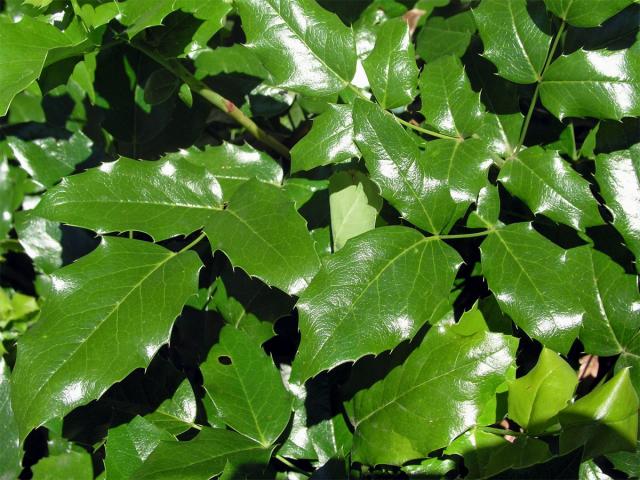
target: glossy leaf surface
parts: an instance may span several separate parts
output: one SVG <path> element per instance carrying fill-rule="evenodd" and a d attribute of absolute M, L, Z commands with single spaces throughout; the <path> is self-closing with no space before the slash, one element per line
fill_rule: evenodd
<path fill-rule="evenodd" d="M 633 0 L 544 0 L 547 8 L 557 16 L 574 26 L 581 27 L 596 27 L 625 8 L 633 3 Z"/>
<path fill-rule="evenodd" d="M 0 479 L 7 480 L 17 477 L 21 470 L 22 451 L 19 440 L 18 429 L 11 404 L 11 394 L 10 371 L 4 360 L 0 358 L 0 464 L 3 468 L 0 472 Z"/>
<path fill-rule="evenodd" d="M 458 57 L 462 57 L 469 45 L 472 35 L 476 30 L 476 26 L 472 15 L 470 11 L 466 11 L 446 18 L 434 16 L 428 19 L 418 35 L 416 50 L 419 56 L 428 63 L 439 58 L 450 54 Z"/>

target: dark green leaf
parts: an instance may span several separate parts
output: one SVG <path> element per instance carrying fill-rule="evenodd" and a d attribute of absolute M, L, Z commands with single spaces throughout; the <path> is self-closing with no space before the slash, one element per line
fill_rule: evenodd
<path fill-rule="evenodd" d="M 447 18 L 439 17 L 433 17 L 429 18 L 417 37 L 417 44 L 416 48 L 418 55 L 428 63 L 446 55 L 453 55 L 457 57 L 462 57 L 467 49 L 471 40 L 471 36 L 476 30 L 476 26 L 472 15 L 469 10 Z"/>
<path fill-rule="evenodd" d="M 94 478 L 91 457 L 86 451 L 77 451 L 73 450 L 56 455 L 49 456 L 42 459 L 32 467 L 33 477 L 34 480 L 58 480 L 63 478 L 77 480 L 90 480 Z"/>
<path fill-rule="evenodd" d="M 595 27 L 633 3 L 634 0 L 544 0 L 547 8 L 557 16 L 574 26 L 581 27 Z"/>
<path fill-rule="evenodd" d="M 18 434 L 18 429 L 13 412 L 10 399 L 11 394 L 10 371 L 3 358 L 0 358 L 0 464 L 3 468 L 0 472 L 0 478 L 4 480 L 9 480 L 13 478 L 17 478 L 21 470 L 21 461 L 23 453 L 21 449 Z"/>

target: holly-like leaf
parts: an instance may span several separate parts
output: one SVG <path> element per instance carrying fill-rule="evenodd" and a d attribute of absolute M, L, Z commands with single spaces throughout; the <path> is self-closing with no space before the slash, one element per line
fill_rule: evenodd
<path fill-rule="evenodd" d="M 613 224 L 623 237 L 626 244 L 636 257 L 636 259 L 640 259 L 640 194 L 636 193 L 640 191 L 640 144 L 636 144 L 629 149 L 608 154 L 601 154 L 596 157 L 596 168 L 595 177 L 598 183 L 607 207 L 613 215 Z"/>
<path fill-rule="evenodd" d="M 432 233 L 438 233 L 451 223 L 456 207 L 447 186 L 438 181 L 431 181 L 427 173 L 426 161 L 418 146 L 391 114 L 385 112 L 375 104 L 357 99 L 354 105 L 354 126 L 356 143 L 363 155 L 372 180 L 380 187 L 382 196 L 410 222 L 419 227 Z"/>
<path fill-rule="evenodd" d="M 344 105 L 336 105 L 330 104 L 328 109 L 314 120 L 311 130 L 305 137 L 292 148 L 291 152 L 292 172 L 312 169 L 321 166 L 346 161 L 358 156 L 359 152 L 354 142 L 353 121 L 351 107 Z"/>
<path fill-rule="evenodd" d="M 460 60 L 453 56 L 445 56 L 427 65 L 422 72 L 420 79 L 420 88 L 422 95 L 422 105 L 421 112 L 425 117 L 427 123 L 437 128 L 440 132 L 461 138 L 467 137 L 479 130 L 482 125 L 484 111 L 480 102 L 480 94 L 473 91 Z"/>
<path fill-rule="evenodd" d="M 435 327 L 430 330 L 420 346 L 408 357 L 404 364 L 391 371 L 386 377 L 369 388 L 357 393 L 353 401 L 353 423 L 355 427 L 353 451 L 353 460 L 372 465 L 381 464 L 400 465 L 406 461 L 425 457 L 429 452 L 446 446 L 456 437 L 476 424 L 481 409 L 495 394 L 496 388 L 504 381 L 507 370 L 513 362 L 516 344 L 515 340 L 500 334 L 480 332 L 468 336 L 456 334 L 455 328 L 441 328 Z M 378 438 L 386 438 L 387 442 L 378 442 Z"/>
<path fill-rule="evenodd" d="M 291 416 L 293 398 L 285 388 L 279 372 L 270 358 L 262 350 L 260 343 L 243 331 L 228 325 L 221 331 L 219 343 L 212 348 L 207 359 L 201 366 L 205 388 L 223 422 L 244 435 L 259 443 L 266 448 L 273 444 L 286 427 Z"/>
<path fill-rule="evenodd" d="M 196 419 L 197 409 L 197 405 L 195 395 L 192 386 L 186 378 L 178 387 L 172 397 L 162 402 L 155 411 L 144 416 L 145 420 L 149 421 L 156 426 L 174 435 L 178 435 L 192 428 Z"/>
<path fill-rule="evenodd" d="M 362 62 L 373 92 L 378 103 L 385 109 L 391 109 L 403 106 L 411 102 L 416 95 L 417 89 L 418 70 L 415 60 L 415 54 L 413 44 L 411 40 L 407 23 L 402 18 L 386 21 L 380 26 L 375 46 L 367 58 Z"/>
<path fill-rule="evenodd" d="M 20 339 L 16 365 L 13 376 L 12 401 L 22 440 L 34 428 L 53 418 L 64 415 L 76 407 L 99 397 L 114 383 L 121 380 L 135 368 L 147 366 L 159 348 L 168 341 L 172 324 L 186 301 L 197 290 L 197 274 L 201 264 L 196 254 L 192 252 L 177 254 L 161 247 L 140 241 L 107 237 L 92 254 L 54 273 L 51 280 L 52 290 L 42 309 L 38 323 Z"/>
<path fill-rule="evenodd" d="M 547 8 L 557 16 L 566 21 L 571 25 L 578 27 L 596 27 L 609 18 L 615 15 L 634 2 L 634 0 L 544 0 Z"/>
<path fill-rule="evenodd" d="M 509 418 L 515 421 L 525 430 L 534 434 L 544 431 L 556 418 L 558 412 L 564 408 L 572 397 L 578 382 L 577 373 L 558 354 L 544 347 L 535 366 L 528 374 L 509 383 L 509 391 L 508 404 Z"/>
<path fill-rule="evenodd" d="M 36 216 L 30 211 L 22 211 L 16 213 L 15 222 L 15 227 L 20 243 L 26 252 L 32 259 L 37 268 L 48 275 L 62 266 L 62 249 L 61 240 L 62 234 L 58 223 Z"/>
<path fill-rule="evenodd" d="M 204 228 L 214 250 L 222 250 L 229 258 L 232 264 L 245 270 L 248 274 L 259 278 L 269 285 L 274 286 L 291 295 L 295 295 L 304 290 L 319 268 L 319 260 L 304 220 L 295 209 L 294 205 L 285 192 L 274 186 L 254 180 L 249 180 L 237 189 L 229 201 L 228 207 L 214 215 Z M 261 251 L 262 255 L 255 255 L 256 249 Z"/>
<path fill-rule="evenodd" d="M 393 348 L 401 342 L 413 336 L 424 323 L 438 321 L 448 309 L 448 295 L 460 261 L 458 254 L 450 247 L 435 237 L 424 237 L 417 231 L 404 227 L 393 226 L 375 229 L 353 239 L 338 252 L 325 260 L 323 266 L 301 297 L 297 305 L 300 317 L 301 343 L 293 365 L 292 380 L 297 383 L 305 380 L 324 370 L 330 369 L 368 354 L 377 354 Z M 391 302 L 390 297 L 400 300 Z"/>
<path fill-rule="evenodd" d="M 495 186 L 491 185 L 487 185 L 480 190 L 476 203 L 476 207 L 475 211 L 471 212 L 467 222 L 467 226 L 473 228 L 491 228 L 499 225 L 500 204 L 499 189 Z"/>
<path fill-rule="evenodd" d="M 93 479 L 93 470 L 91 458 L 88 452 L 72 450 L 58 454 L 49 456 L 39 460 L 37 464 L 31 467 L 34 480 L 57 480 L 63 478 L 78 480 L 89 480 Z"/>
<path fill-rule="evenodd" d="M 169 159 L 161 162 L 145 162 L 122 158 L 114 162 L 105 163 L 82 174 L 66 177 L 61 184 L 48 192 L 35 210 L 36 214 L 47 219 L 91 229 L 99 233 L 131 231 L 142 231 L 159 240 L 179 235 L 186 235 L 204 226 L 212 214 L 223 209 L 220 186 L 215 177 L 204 169 L 183 161 Z"/>
<path fill-rule="evenodd" d="M 478 8 L 472 11 L 485 49 L 483 54 L 497 66 L 499 75 L 513 82 L 524 84 L 534 83 L 539 80 L 547 55 L 551 40 L 551 35 L 547 32 L 549 23 L 543 2 L 527 2 L 527 0 L 483 0 Z"/>
<path fill-rule="evenodd" d="M 600 119 L 613 119 L 618 120 L 628 116 L 640 116 L 640 43 L 636 43 L 633 48 L 621 50 L 602 50 L 592 51 L 580 50 L 555 60 L 546 71 L 540 89 L 541 101 L 548 110 L 560 119 L 567 117 L 592 117 Z"/>
<path fill-rule="evenodd" d="M 563 431 L 560 437 L 560 453 L 564 454 L 584 445 L 583 458 L 590 458 L 606 453 L 610 453 L 622 450 L 634 451 L 636 447 L 638 424 L 638 397 L 630 379 L 629 369 L 624 369 L 619 372 L 609 381 L 598 386 L 591 392 L 560 412 L 559 417 Z"/>
<path fill-rule="evenodd" d="M 320 7 L 315 0 L 238 0 L 236 5 L 243 22 L 243 26 L 248 42 L 247 46 L 253 50 L 271 75 L 274 84 L 309 96 L 321 96 L 339 92 L 347 86 L 355 74 L 356 66 L 356 51 L 352 32 L 333 14 Z"/>
<path fill-rule="evenodd" d="M 534 213 L 540 213 L 558 222 L 567 224 L 576 229 L 584 231 L 588 227 L 599 225 L 604 223 L 598 211 L 598 205 L 590 190 L 588 182 L 575 171 L 555 152 L 543 150 L 540 146 L 536 146 L 522 151 L 516 156 L 505 163 L 500 172 L 499 180 L 509 192 L 523 200 Z"/>
<path fill-rule="evenodd" d="M 428 63 L 447 55 L 453 55 L 457 57 L 462 57 L 467 49 L 471 40 L 472 35 L 476 30 L 476 26 L 471 11 L 466 11 L 447 18 L 439 17 L 430 17 L 425 24 L 418 35 L 416 49 L 418 55 Z"/>
<path fill-rule="evenodd" d="M 23 452 L 20 446 L 17 426 L 11 404 L 11 393 L 10 370 L 3 358 L 0 358 L 0 464 L 2 467 L 0 474 L 0 478 L 8 480 L 12 478 L 17 478 L 22 469 L 21 462 Z"/>
<path fill-rule="evenodd" d="M 268 78 L 269 74 L 262 65 L 259 59 L 253 51 L 241 44 L 235 44 L 228 47 L 219 47 L 215 49 L 205 49 L 198 52 L 194 57 L 197 77 L 213 76 L 223 73 L 241 73 L 258 78 L 264 79 Z"/>
<path fill-rule="evenodd" d="M 496 230 L 481 244 L 482 269 L 491 290 L 495 295 L 503 311 L 530 336 L 550 348 L 566 354 L 580 331 L 584 311 L 578 299 L 574 285 L 566 280 L 572 273 L 566 266 L 566 251 L 545 238 L 534 230 L 531 224 L 517 223 Z"/>
<path fill-rule="evenodd" d="M 192 440 L 180 442 L 172 441 L 162 441 L 132 477 L 141 480 L 179 480 L 207 480 L 222 473 L 228 464 L 238 465 L 249 464 L 266 465 L 270 456 L 270 451 L 264 448 L 258 443 L 235 432 L 229 430 L 204 427 L 200 433 Z"/>
<path fill-rule="evenodd" d="M 196 147 L 192 147 L 166 156 L 165 158 L 174 160 L 187 161 L 193 164 L 203 167 L 214 176 L 221 186 L 224 199 L 228 200 L 243 183 L 252 178 L 256 178 L 262 182 L 280 185 L 283 179 L 282 167 L 268 155 L 255 149 L 249 145 L 237 145 L 226 142 L 218 146 L 208 146 L 201 150 Z"/>

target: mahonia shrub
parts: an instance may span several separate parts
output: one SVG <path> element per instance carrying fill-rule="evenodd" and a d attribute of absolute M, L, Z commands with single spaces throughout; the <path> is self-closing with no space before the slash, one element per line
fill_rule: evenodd
<path fill-rule="evenodd" d="M 634 0 L 0 0 L 0 353 L 0 478 L 143 480 L 149 479 L 456 478 L 636 478 L 640 473 L 637 439 L 640 380 L 640 301 L 637 261 L 640 252 L 640 3 Z"/>

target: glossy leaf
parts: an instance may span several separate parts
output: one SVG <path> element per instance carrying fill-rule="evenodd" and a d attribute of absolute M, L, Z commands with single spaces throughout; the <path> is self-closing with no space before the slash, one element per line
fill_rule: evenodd
<path fill-rule="evenodd" d="M 616 51 L 602 50 L 591 51 L 579 50 L 566 56 L 561 56 L 552 63 L 547 70 L 540 88 L 541 100 L 545 107 L 558 118 L 571 117 L 592 117 L 600 119 L 619 119 L 629 116 L 640 116 L 640 42 L 634 48 Z"/>
<path fill-rule="evenodd" d="M 476 207 L 475 211 L 471 212 L 467 222 L 467 226 L 473 228 L 481 228 L 494 227 L 499 224 L 500 202 L 499 190 L 497 186 L 489 185 L 482 188 L 479 193 L 476 202 Z"/>
<path fill-rule="evenodd" d="M 22 469 L 21 462 L 23 453 L 19 443 L 18 430 L 11 404 L 10 398 L 11 394 L 10 371 L 4 359 L 0 358 L 0 464 L 3 468 L 0 472 L 0 479 L 7 480 L 17 478 Z"/>
<path fill-rule="evenodd" d="M 450 223 L 455 210 L 455 205 L 447 187 L 439 182 L 430 181 L 424 157 L 417 145 L 391 115 L 372 103 L 356 100 L 354 107 L 354 126 L 356 143 L 363 155 L 372 180 L 380 187 L 381 195 L 403 215 L 409 222 L 432 233 L 438 233 Z"/>
<path fill-rule="evenodd" d="M 598 205 L 590 190 L 588 182 L 574 170 L 558 154 L 551 151 L 546 151 L 539 147 L 533 147 L 520 152 L 517 156 L 506 162 L 500 172 L 499 180 L 509 192 L 523 200 L 534 213 L 540 213 L 558 222 L 567 224 L 576 229 L 584 231 L 588 227 L 599 225 L 603 223 L 598 210 Z"/>
<path fill-rule="evenodd" d="M 174 480 L 207 480 L 222 473 L 228 464 L 262 464 L 266 466 L 270 452 L 257 443 L 233 431 L 204 427 L 197 437 L 192 440 L 180 442 L 170 441 L 162 441 L 151 454 L 140 469 L 136 471 L 133 478 L 139 479 Z"/>
<path fill-rule="evenodd" d="M 418 35 L 416 48 L 418 55 L 428 63 L 447 55 L 453 55 L 457 57 L 462 57 L 467 49 L 471 40 L 472 35 L 476 30 L 476 26 L 472 15 L 470 11 L 466 11 L 446 18 L 434 16 L 428 19 Z"/>
<path fill-rule="evenodd" d="M 212 348 L 206 361 L 201 366 L 204 379 L 204 386 L 222 420 L 233 429 L 259 443 L 266 448 L 273 444 L 288 424 L 291 414 L 292 398 L 285 388 L 279 372 L 270 358 L 262 351 L 260 344 L 243 331 L 228 326 L 222 330 L 219 343 Z"/>
<path fill-rule="evenodd" d="M 292 380 L 297 383 L 326 370 L 369 354 L 377 354 L 394 347 L 402 341 L 412 337 L 425 322 L 437 322 L 447 312 L 447 297 L 460 261 L 458 254 L 450 247 L 435 237 L 425 237 L 416 231 L 405 227 L 384 227 L 370 231 L 351 240 L 338 252 L 325 260 L 323 266 L 301 297 L 297 305 L 300 317 L 301 343 L 293 365 Z M 392 302 L 390 298 L 399 299 Z"/>
<path fill-rule="evenodd" d="M 399 465 L 409 460 L 425 457 L 429 452 L 446 446 L 456 437 L 475 424 L 481 409 L 494 395 L 499 384 L 503 382 L 506 371 L 513 361 L 515 341 L 500 334 L 481 332 L 468 336 L 459 335 L 451 328 L 432 328 L 420 346 L 407 358 L 402 366 L 396 367 L 386 377 L 369 388 L 358 393 L 354 399 L 353 416 L 352 420 L 355 426 L 353 454 L 354 460 L 373 465 L 378 464 Z M 378 442 L 381 437 L 387 438 L 387 442 Z"/>
<path fill-rule="evenodd" d="M 168 160 L 160 162 L 142 162 L 121 158 L 115 162 L 107 163 L 83 173 L 65 178 L 60 185 L 46 194 L 36 210 L 36 214 L 45 218 L 91 229 L 99 233 L 134 230 L 144 232 L 159 240 L 179 235 L 186 235 L 204 226 L 212 214 L 222 209 L 220 185 L 212 174 L 187 162 Z"/>
<path fill-rule="evenodd" d="M 473 13 L 479 33 L 485 47 L 484 55 L 496 65 L 500 76 L 514 82 L 524 84 L 533 83 L 539 80 L 547 55 L 551 41 L 551 37 L 547 31 L 549 23 L 544 7 L 541 2 L 535 2 L 529 3 L 525 0 L 483 0 L 478 8 L 474 9 Z"/>
<path fill-rule="evenodd" d="M 627 150 L 615 152 L 607 155 L 603 154 L 597 156 L 595 177 L 607 207 L 613 215 L 613 224 L 623 237 L 628 247 L 639 260 L 640 258 L 640 143 Z"/>
<path fill-rule="evenodd" d="M 417 80 L 419 72 L 415 62 L 415 54 L 413 44 L 410 37 L 408 24 L 401 18 L 387 21 L 380 26 L 377 39 L 374 48 L 363 62 L 363 66 L 367 75 L 369 83 L 378 103 L 382 108 L 391 109 L 406 105 L 412 101 L 417 92 Z"/>
<path fill-rule="evenodd" d="M 61 239 L 62 235 L 59 223 L 39 217 L 28 211 L 17 212 L 15 220 L 15 227 L 20 243 L 26 252 L 32 259 L 37 268 L 48 275 L 62 266 L 62 250 Z"/>
<path fill-rule="evenodd" d="M 559 411 L 563 409 L 572 398 L 578 382 L 577 374 L 568 363 L 551 350 L 543 348 L 535 367 L 524 376 L 509 383 L 509 418 L 516 422 L 527 431 L 535 434 L 544 431 L 554 420 Z"/>
<path fill-rule="evenodd" d="M 498 229 L 482 243 L 481 248 L 483 273 L 491 290 L 495 295 L 503 311 L 530 336 L 550 348 L 566 354 L 580 331 L 584 312 L 577 297 L 574 285 L 565 280 L 571 271 L 566 267 L 566 251 L 536 232 L 530 224 L 519 223 Z"/>
<path fill-rule="evenodd" d="M 77 480 L 91 480 L 93 477 L 93 470 L 91 460 L 91 456 L 85 451 L 72 451 L 61 453 L 62 454 L 48 456 L 40 460 L 37 464 L 32 467 L 33 477 L 34 480 L 57 480 L 61 478 L 65 478 Z"/>
<path fill-rule="evenodd" d="M 197 401 L 192 387 L 189 381 L 185 379 L 178 387 L 172 397 L 162 402 L 155 411 L 144 416 L 145 420 L 149 421 L 154 425 L 167 432 L 174 435 L 178 435 L 192 428 L 196 419 L 197 409 Z"/>
<path fill-rule="evenodd" d="M 591 458 L 598 455 L 623 450 L 634 451 L 636 447 L 638 424 L 638 397 L 631 383 L 628 369 L 624 369 L 616 374 L 611 380 L 598 386 L 587 395 L 579 399 L 560 413 L 559 417 L 563 430 L 560 440 L 560 453 L 565 453 L 584 445 L 583 458 Z"/>
<path fill-rule="evenodd" d="M 420 78 L 420 88 L 422 95 L 422 106 L 421 111 L 425 117 L 427 123 L 435 127 L 442 133 L 462 138 L 467 137 L 479 130 L 483 122 L 483 109 L 480 102 L 480 94 L 473 92 L 461 61 L 453 56 L 445 56 L 425 66 Z"/>
<path fill-rule="evenodd" d="M 571 25 L 579 27 L 595 27 L 633 3 L 633 0 L 544 0 L 547 8 L 557 16 L 566 21 Z"/>
<path fill-rule="evenodd" d="M 201 265 L 196 255 L 191 252 L 176 254 L 161 247 L 134 240 L 105 238 L 97 250 L 74 264 L 61 269 L 52 276 L 52 292 L 44 306 L 38 323 L 21 338 L 13 380 L 12 400 L 22 440 L 31 429 L 57 416 L 64 415 L 74 408 L 100 396 L 114 383 L 120 380 L 136 368 L 147 366 L 161 345 L 168 341 L 171 327 L 186 300 L 196 291 L 197 273 Z"/>
<path fill-rule="evenodd" d="M 258 57 L 249 49 L 241 44 L 235 44 L 229 47 L 219 47 L 215 49 L 206 49 L 198 52 L 195 58 L 196 74 L 201 77 L 217 75 L 221 73 L 232 73 L 236 72 L 264 79 L 268 78 L 268 73 L 262 65 Z"/>
<path fill-rule="evenodd" d="M 355 75 L 356 55 L 354 40 L 351 32 L 335 15 L 323 9 L 313 0 L 290 0 L 286 2 L 279 0 L 238 0 L 236 4 L 243 23 L 243 28 L 247 36 L 248 46 L 255 52 L 272 77 L 274 84 L 306 95 L 315 96 L 329 95 L 343 90 Z"/>
<path fill-rule="evenodd" d="M 269 285 L 274 286 L 291 295 L 295 295 L 304 290 L 319 268 L 319 260 L 304 220 L 296 211 L 294 205 L 283 191 L 272 185 L 250 180 L 238 188 L 230 200 L 227 208 L 213 216 L 204 229 L 214 250 L 222 250 L 229 258 L 234 266 L 240 267 L 250 275 L 259 278 Z M 265 252 L 260 256 L 254 256 L 256 247 Z M 283 230 L 287 232 L 286 236 L 282 235 Z"/>
<path fill-rule="evenodd" d="M 310 132 L 291 149 L 292 172 L 308 170 L 325 165 L 347 161 L 354 157 L 359 156 L 359 152 L 354 142 L 353 123 L 351 108 L 345 105 L 330 105 L 327 110 L 315 119 Z"/>

